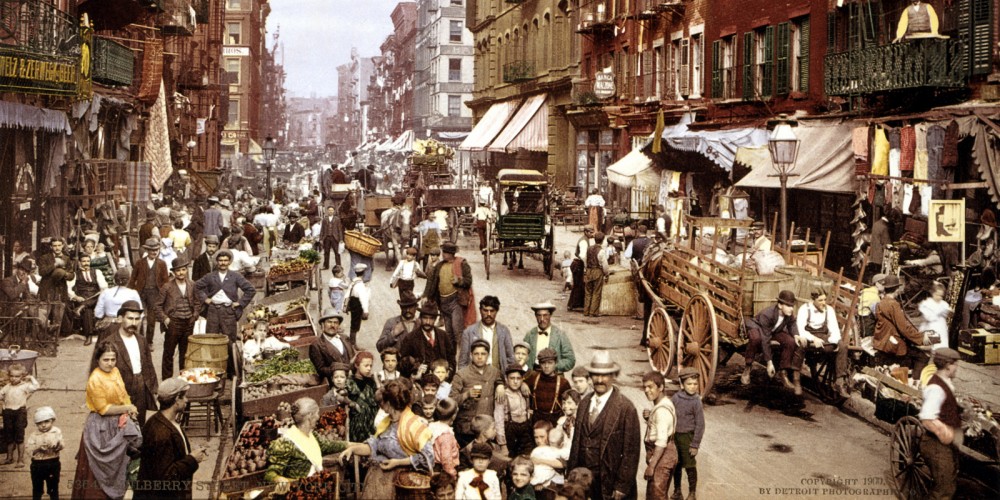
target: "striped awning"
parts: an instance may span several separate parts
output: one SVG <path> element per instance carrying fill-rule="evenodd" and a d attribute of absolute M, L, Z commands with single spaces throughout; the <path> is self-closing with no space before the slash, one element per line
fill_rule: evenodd
<path fill-rule="evenodd" d="M 458 148 L 459 150 L 474 151 L 484 151 L 500 132 L 517 109 L 520 104 L 521 100 L 511 100 L 493 104 L 486 113 L 479 121 Z"/>
<path fill-rule="evenodd" d="M 548 106 L 546 106 L 546 94 L 541 94 L 530 97 L 487 149 L 492 152 L 513 152 L 519 149 L 540 152 L 548 152 Z"/>

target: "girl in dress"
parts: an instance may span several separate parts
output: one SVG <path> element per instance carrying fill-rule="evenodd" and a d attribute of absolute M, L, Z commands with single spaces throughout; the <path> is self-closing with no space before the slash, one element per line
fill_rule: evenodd
<path fill-rule="evenodd" d="M 949 322 L 952 312 L 950 305 L 944 300 L 945 290 L 945 286 L 939 282 L 932 282 L 930 293 L 930 297 L 926 298 L 919 305 L 919 311 L 923 319 L 923 323 L 920 327 L 921 331 L 925 332 L 929 331 L 938 337 L 938 341 L 933 343 L 933 349 L 944 348 L 949 347 L 948 338 Z"/>
<path fill-rule="evenodd" d="M 368 351 L 359 351 L 356 355 L 354 361 L 354 375 L 349 380 L 347 386 L 348 394 L 352 402 L 349 421 L 350 431 L 350 442 L 362 442 L 371 437 L 375 430 L 374 421 L 379 409 L 375 396 L 377 388 L 377 384 L 373 376 L 373 354 Z"/>

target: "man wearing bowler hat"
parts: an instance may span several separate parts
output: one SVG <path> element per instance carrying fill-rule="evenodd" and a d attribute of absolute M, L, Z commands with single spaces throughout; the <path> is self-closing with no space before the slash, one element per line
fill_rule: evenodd
<path fill-rule="evenodd" d="M 921 371 L 927 363 L 927 354 L 918 347 L 930 344 L 929 339 L 915 327 L 905 314 L 896 296 L 902 288 L 902 284 L 897 276 L 890 275 L 883 280 L 884 295 L 877 305 L 875 311 L 876 321 L 873 339 L 873 346 L 877 351 L 875 361 L 881 365 L 897 364 L 911 368 L 913 372 L 913 378 L 918 378 Z"/>
<path fill-rule="evenodd" d="M 437 359 L 444 359 L 448 361 L 452 373 L 454 373 L 456 363 L 454 346 L 449 335 L 442 329 L 435 327 L 438 316 L 438 310 L 431 303 L 425 303 L 420 309 L 420 316 L 418 328 L 408 334 L 401 340 L 399 348 L 400 352 L 400 360 L 411 355 L 419 364 L 428 366 Z"/>
<path fill-rule="evenodd" d="M 952 498 L 955 494 L 958 471 L 959 455 L 958 450 L 963 440 L 961 411 L 954 393 L 954 379 L 958 368 L 959 352 L 949 348 L 940 348 L 934 351 L 934 361 L 937 371 L 930 379 L 923 389 L 923 401 L 918 417 L 926 431 L 920 439 L 920 451 L 930 468 L 933 484 L 927 498 L 936 499 Z"/>
<path fill-rule="evenodd" d="M 746 365 L 740 380 L 744 386 L 749 384 L 753 363 L 759 352 L 763 355 L 763 361 L 766 365 L 768 376 L 773 378 L 775 371 L 770 341 L 775 339 L 781 346 L 780 366 L 782 383 L 797 395 L 801 395 L 800 373 L 794 365 L 793 360 L 799 356 L 796 351 L 801 349 L 795 341 L 798 334 L 797 323 L 794 313 L 796 299 L 793 292 L 781 289 L 775 305 L 766 308 L 751 319 L 746 320 L 745 325 L 749 340 L 744 356 Z M 789 381 L 788 372 L 792 374 L 793 379 Z"/>
<path fill-rule="evenodd" d="M 471 268 L 466 260 L 456 255 L 458 247 L 453 241 L 446 241 L 441 245 L 442 259 L 434 265 L 433 269 L 427 273 L 427 281 L 423 296 L 438 307 L 443 317 L 445 326 L 453 345 L 457 345 L 466 326 L 475 323 L 475 309 L 472 305 L 474 300 L 472 289 L 473 283 Z"/>
<path fill-rule="evenodd" d="M 166 263 L 159 258 L 160 242 L 158 238 L 149 238 L 144 243 L 142 247 L 146 254 L 145 258 L 139 259 L 135 264 L 130 277 L 129 288 L 139 291 L 142 304 L 150 305 L 155 304 L 159 299 L 159 289 L 168 282 L 169 273 Z M 147 317 L 144 334 L 152 350 L 156 321 L 155 317 Z"/>
<path fill-rule="evenodd" d="M 205 252 L 198 256 L 194 261 L 193 268 L 191 274 L 191 279 L 196 282 L 213 270 L 215 261 L 214 257 L 220 246 L 220 242 L 217 236 L 209 235 L 204 237 Z"/>
<path fill-rule="evenodd" d="M 220 250 L 215 256 L 215 271 L 209 273 L 195 283 L 196 294 L 200 304 L 204 304 L 206 322 L 206 332 L 226 334 L 229 339 L 230 343 L 237 340 L 236 325 L 245 307 L 250 303 L 256 293 L 256 289 L 238 272 L 230 271 L 229 267 L 232 261 L 232 253 L 228 250 Z M 234 374 L 232 355 L 227 364 L 227 372 L 230 376 Z"/>
<path fill-rule="evenodd" d="M 322 314 L 319 321 L 322 331 L 322 335 L 319 340 L 309 346 L 309 358 L 321 378 L 325 380 L 332 386 L 333 365 L 337 363 L 351 364 L 356 353 L 356 346 L 342 336 L 342 326 L 343 316 L 331 308 L 327 308 Z"/>
<path fill-rule="evenodd" d="M 636 478 L 642 441 L 638 413 L 635 407 L 614 384 L 621 367 L 611 360 L 610 353 L 605 350 L 597 350 L 586 368 L 593 383 L 594 391 L 582 399 L 576 414 L 575 430 L 566 470 L 582 467 L 589 469 L 594 477 L 588 497 L 594 499 L 614 499 L 635 498 L 637 494 Z"/>
<path fill-rule="evenodd" d="M 551 317 L 557 307 L 548 301 L 530 306 L 534 313 L 537 325 L 526 334 L 523 339 L 530 347 L 530 351 L 527 363 L 529 367 L 535 368 L 537 354 L 546 348 L 552 348 L 557 354 L 555 370 L 559 373 L 571 372 L 575 366 L 575 354 L 568 335 L 559 328 L 552 324 Z"/>
<path fill-rule="evenodd" d="M 116 367 L 119 371 L 129 398 L 138 411 L 138 420 L 141 427 L 145 422 L 147 409 L 155 408 L 158 382 L 147 339 L 140 334 L 140 328 L 144 311 L 142 305 L 135 301 L 127 301 L 117 310 L 121 322 L 109 325 L 103 338 L 113 343 L 118 354 Z M 97 360 L 93 359 L 90 368 L 91 373 L 97 366 Z"/>
<path fill-rule="evenodd" d="M 162 356 L 161 376 L 164 380 L 173 376 L 174 351 L 179 351 L 178 366 L 182 371 L 185 366 L 185 358 L 189 336 L 193 334 L 194 325 L 201 307 L 196 297 L 194 282 L 188 277 L 190 264 L 185 256 L 176 258 L 172 264 L 173 279 L 161 287 L 158 301 L 151 306 L 153 317 L 166 326 Z"/>
<path fill-rule="evenodd" d="M 410 293 L 405 293 L 397 302 L 400 308 L 400 315 L 388 319 L 382 328 L 380 336 L 376 343 L 376 348 L 380 353 L 389 347 L 399 349 L 399 345 L 404 336 L 417 329 L 417 325 L 416 314 L 419 302 L 417 298 Z"/>

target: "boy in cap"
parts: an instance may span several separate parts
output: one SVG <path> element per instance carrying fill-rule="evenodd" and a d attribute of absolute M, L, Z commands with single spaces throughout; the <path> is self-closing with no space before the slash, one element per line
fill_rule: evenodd
<path fill-rule="evenodd" d="M 514 344 L 513 349 L 515 362 L 510 366 L 521 369 L 525 373 L 531 370 L 528 361 L 530 355 L 531 349 L 530 345 L 522 340 Z"/>
<path fill-rule="evenodd" d="M 356 345 L 356 337 L 361 327 L 361 322 L 368 319 L 370 296 L 370 291 L 366 282 L 362 277 L 368 268 L 368 265 L 362 263 L 354 264 L 355 275 L 351 282 L 345 295 L 346 303 L 344 309 L 351 315 L 350 334 L 350 339 L 351 343 Z"/>
<path fill-rule="evenodd" d="M 498 500 L 502 498 L 499 479 L 497 472 L 488 468 L 490 464 L 493 452 L 489 444 L 476 442 L 472 444 L 471 454 L 472 460 L 472 469 L 462 470 L 458 476 L 455 498 L 461 500 L 465 499 L 474 500 Z"/>
<path fill-rule="evenodd" d="M 524 382 L 530 391 L 531 395 L 532 423 L 542 420 L 550 422 L 553 426 L 557 425 L 559 418 L 562 414 L 561 402 L 563 394 L 572 387 L 565 377 L 556 372 L 556 351 L 551 348 L 545 348 L 538 354 L 537 358 L 540 368 L 532 371 L 524 378 Z"/>
<path fill-rule="evenodd" d="M 665 395 L 665 379 L 659 371 L 649 371 L 642 378 L 643 390 L 647 399 L 653 404 L 653 408 L 644 410 L 642 415 L 646 420 L 646 433 L 644 441 L 646 453 L 646 467 L 643 475 L 647 482 L 646 498 L 666 498 L 673 469 L 677 462 L 677 452 L 673 437 L 676 424 L 676 412 L 672 400 Z"/>
<path fill-rule="evenodd" d="M 138 477 L 135 488 L 135 498 L 190 498 L 193 482 L 193 476 L 208 454 L 204 446 L 193 448 L 181 426 L 175 424 L 177 417 L 183 413 L 188 404 L 187 393 L 190 384 L 179 378 L 170 377 L 164 380 L 157 389 L 157 395 L 160 411 L 151 416 L 142 429 L 142 444 Z"/>
<path fill-rule="evenodd" d="M 516 457 L 529 452 L 532 447 L 532 428 L 530 399 L 521 390 L 523 382 L 524 372 L 520 367 L 508 366 L 505 372 L 506 388 L 495 405 L 494 418 L 497 424 L 497 442 L 501 447 L 501 451 L 511 457 Z"/>
<path fill-rule="evenodd" d="M 26 442 L 26 451 L 31 458 L 30 470 L 32 487 L 32 498 L 40 499 L 44 490 L 52 500 L 59 497 L 58 488 L 61 468 L 60 459 L 60 452 L 64 447 L 62 434 L 60 429 L 54 426 L 56 415 L 53 409 L 47 405 L 37 409 L 34 416 L 37 431 L 32 433 Z"/>
<path fill-rule="evenodd" d="M 672 500 L 678 500 L 682 498 L 681 491 L 681 477 L 682 469 L 687 473 L 689 485 L 689 493 L 686 499 L 692 500 L 696 499 L 697 477 L 696 462 L 695 458 L 699 449 L 705 426 L 703 407 L 699 391 L 699 372 L 694 367 L 687 367 L 680 370 L 679 377 L 682 389 L 673 395 L 672 402 L 676 412 L 676 426 L 674 434 L 674 442 L 676 446 L 678 461 L 673 473 L 674 493 L 671 497 Z"/>
<path fill-rule="evenodd" d="M 405 254 L 405 259 L 399 262 L 390 279 L 390 287 L 394 287 L 398 289 L 400 299 L 409 294 L 413 294 L 415 279 L 419 277 L 426 279 L 426 275 L 420 265 L 416 260 L 417 250 L 412 247 L 407 247 Z"/>

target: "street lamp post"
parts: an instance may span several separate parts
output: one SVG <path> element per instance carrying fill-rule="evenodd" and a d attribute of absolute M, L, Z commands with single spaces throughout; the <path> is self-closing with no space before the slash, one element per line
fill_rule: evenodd
<path fill-rule="evenodd" d="M 270 203 L 272 195 L 271 176 L 272 162 L 274 159 L 276 151 L 275 141 L 272 137 L 268 136 L 265 141 L 263 149 L 266 162 L 266 176 L 265 199 Z"/>
<path fill-rule="evenodd" d="M 770 176 L 778 176 L 780 183 L 780 209 L 781 221 L 780 234 L 782 245 L 788 246 L 787 233 L 787 178 L 798 175 L 791 173 L 795 165 L 800 142 L 792 130 L 793 121 L 789 119 L 785 114 L 779 116 L 778 121 L 769 139 L 769 150 L 773 166 L 778 174 Z"/>

